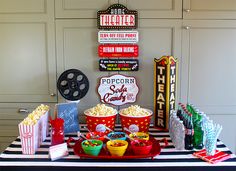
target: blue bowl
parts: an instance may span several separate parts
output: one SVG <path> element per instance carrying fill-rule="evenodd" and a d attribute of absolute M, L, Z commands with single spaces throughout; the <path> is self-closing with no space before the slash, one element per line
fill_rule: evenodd
<path fill-rule="evenodd" d="M 112 140 L 126 140 L 126 134 L 123 132 L 111 132 L 106 136 L 108 137 Z"/>

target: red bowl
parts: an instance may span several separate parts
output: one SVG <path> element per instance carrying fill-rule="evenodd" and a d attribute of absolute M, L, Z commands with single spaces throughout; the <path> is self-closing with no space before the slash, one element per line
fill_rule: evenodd
<path fill-rule="evenodd" d="M 150 114 L 146 116 L 134 116 L 124 115 L 122 112 L 122 108 L 119 112 L 119 114 L 121 122 L 122 129 L 124 132 L 128 133 L 130 132 L 125 131 L 124 128 L 128 128 L 131 132 L 149 132 L 149 128 L 151 120 L 151 119 L 153 112 L 151 110 L 147 109 L 146 109 Z"/>
<path fill-rule="evenodd" d="M 100 125 L 100 124 L 105 126 L 111 129 L 112 130 L 116 129 L 115 128 L 116 117 L 117 113 L 112 114 L 114 115 L 102 116 L 94 116 L 90 115 L 89 111 L 87 109 L 84 113 L 86 117 L 86 121 L 88 129 L 92 131 L 98 131 L 96 130 L 98 125 Z M 110 132 L 107 129 L 106 133 Z"/>
<path fill-rule="evenodd" d="M 133 140 L 135 141 L 131 141 L 131 147 L 134 153 L 134 154 L 139 155 L 145 155 L 149 154 L 151 150 L 153 145 L 152 141 L 148 140 Z"/>
<path fill-rule="evenodd" d="M 95 132 L 90 132 L 86 134 L 86 138 L 89 139 L 94 139 L 104 141 L 105 140 L 105 136 L 106 134 L 102 132 L 101 132 L 93 131 Z"/>

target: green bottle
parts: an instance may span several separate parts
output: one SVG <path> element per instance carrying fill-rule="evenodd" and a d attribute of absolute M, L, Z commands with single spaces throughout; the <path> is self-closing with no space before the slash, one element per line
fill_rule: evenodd
<path fill-rule="evenodd" d="M 194 148 L 198 149 L 202 149 L 204 147 L 203 143 L 203 139 L 204 133 L 202 125 L 202 116 L 200 115 L 200 111 L 195 107 L 192 105 L 190 105 L 192 109 L 192 113 L 194 117 L 193 121 L 194 127 L 194 135 L 193 140 L 194 138 L 193 142 Z"/>

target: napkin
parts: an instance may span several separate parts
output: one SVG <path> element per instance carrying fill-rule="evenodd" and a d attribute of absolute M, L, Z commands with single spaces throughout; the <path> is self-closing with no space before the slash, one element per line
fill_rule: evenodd
<path fill-rule="evenodd" d="M 214 155 L 210 156 L 209 157 L 206 153 L 206 149 L 203 149 L 203 150 L 193 153 L 193 155 L 199 158 L 212 164 L 214 164 L 228 159 L 232 156 L 231 155 L 221 151 L 217 150 L 216 150 Z"/>

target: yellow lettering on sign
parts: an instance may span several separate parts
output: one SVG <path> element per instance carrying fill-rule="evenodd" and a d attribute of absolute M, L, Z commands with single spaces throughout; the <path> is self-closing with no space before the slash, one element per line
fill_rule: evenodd
<path fill-rule="evenodd" d="M 158 126 L 160 126 L 164 127 L 164 122 L 163 121 L 165 120 L 158 118 L 158 124 L 157 122 Z"/>
<path fill-rule="evenodd" d="M 158 102 L 159 100 L 164 101 L 165 101 L 163 94 L 164 93 L 159 93 L 157 98 Z"/>
<path fill-rule="evenodd" d="M 164 114 L 163 110 L 158 110 L 158 117 L 163 118 L 164 117 L 163 113 Z"/>
<path fill-rule="evenodd" d="M 164 92 L 164 84 L 158 84 L 158 92 Z"/>

